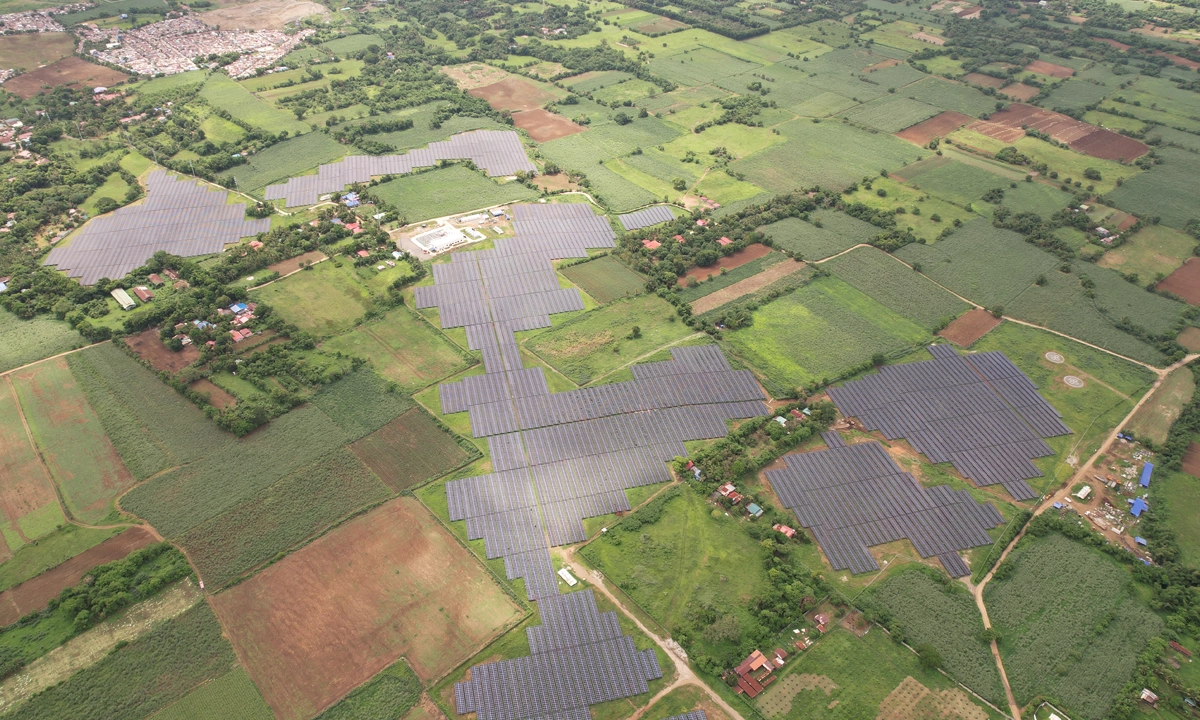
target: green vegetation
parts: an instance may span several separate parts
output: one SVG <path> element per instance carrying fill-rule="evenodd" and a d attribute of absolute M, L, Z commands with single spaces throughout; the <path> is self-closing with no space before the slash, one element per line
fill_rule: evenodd
<path fill-rule="evenodd" d="M 841 116 L 859 124 L 885 132 L 894 133 L 923 121 L 939 113 L 939 109 L 925 103 L 903 97 L 887 96 L 864 104 L 843 113 Z"/>
<path fill-rule="evenodd" d="M 991 621 L 1001 638 L 1000 646 L 1006 673 L 1018 702 L 1024 704 L 1039 695 L 1053 696 L 1067 712 L 1091 720 L 1107 717 L 1120 689 L 1130 680 L 1137 666 L 1137 658 L 1149 640 L 1161 631 L 1163 622 L 1140 601 L 1127 572 L 1100 552 L 1056 534 L 1045 534 L 1031 524 L 1031 536 L 997 570 L 994 578 L 984 591 Z"/>
<path fill-rule="evenodd" d="M 418 407 L 404 413 L 390 423 L 352 445 L 350 449 L 394 491 L 401 492 L 463 465 L 481 455 L 475 446 L 443 425 Z"/>
<path fill-rule="evenodd" d="M 692 334 L 692 330 L 679 321 L 671 305 L 654 294 L 616 302 L 580 315 L 538 335 L 528 342 L 527 346 L 546 362 L 578 384 L 586 384 L 635 360 L 648 353 Z"/>
<path fill-rule="evenodd" d="M 334 162 L 346 154 L 349 148 L 337 142 L 326 133 L 309 133 L 273 145 L 249 158 L 245 164 L 237 166 L 221 176 L 237 182 L 231 185 L 244 192 L 255 191 L 273 183 L 286 181 L 289 177 L 299 175 L 324 163 Z"/>
<path fill-rule="evenodd" d="M 1174 534 L 1179 547 L 1179 561 L 1191 567 L 1200 567 L 1200 514 L 1193 512 L 1200 500 L 1200 479 L 1186 473 L 1156 468 L 1151 488 L 1152 502 L 1157 501 L 1165 511 L 1166 525 Z"/>
<path fill-rule="evenodd" d="M 350 329 L 373 305 L 370 291 L 362 285 L 352 267 L 341 261 L 328 261 L 313 265 L 311 269 L 270 284 L 254 293 L 254 299 L 271 305 L 280 315 L 303 331 L 324 336 L 336 335 Z"/>
<path fill-rule="evenodd" d="M 233 651 L 221 634 L 221 627 L 206 603 L 200 603 L 184 614 L 160 625 L 138 639 L 118 648 L 94 665 L 79 671 L 62 682 L 42 692 L 7 715 L 15 720 L 56 720 L 66 717 L 89 717 L 116 720 L 140 720 L 184 695 L 204 681 L 224 675 L 236 660 Z"/>
<path fill-rule="evenodd" d="M 406 222 L 416 222 L 496 205 L 530 199 L 537 196 L 536 192 L 519 183 L 511 182 L 501 184 L 463 166 L 456 165 L 450 167 L 401 176 L 371 188 L 372 195 L 393 207 Z"/>
<path fill-rule="evenodd" d="M 252 94 L 245 88 L 222 73 L 215 73 L 209 76 L 200 92 L 200 96 L 213 106 L 227 112 L 236 120 L 240 120 L 272 133 L 286 131 L 292 134 L 301 134 L 308 131 L 308 125 L 299 121 L 288 112 L 276 108 Z"/>
<path fill-rule="evenodd" d="M 736 355 L 779 387 L 793 388 L 838 378 L 876 357 L 899 353 L 930 339 L 929 332 L 912 321 L 894 312 L 836 277 L 816 278 L 809 284 L 753 312 L 753 326 L 727 333 L 724 340 Z"/>
<path fill-rule="evenodd" d="M 620 298 L 639 294 L 645 291 L 645 279 L 611 256 L 605 256 L 597 259 L 564 267 L 561 273 L 582 290 L 602 304 L 608 303 Z"/>
<path fill-rule="evenodd" d="M 42 316 L 27 320 L 22 320 L 6 310 L 0 309 L 0 372 L 4 372 L 80 346 L 85 343 L 84 339 L 66 323 Z"/>
<path fill-rule="evenodd" d="M 401 717 L 419 701 L 422 690 L 421 681 L 402 658 L 372 678 L 318 716 L 318 720 L 393 720 Z"/>
<path fill-rule="evenodd" d="M 874 248 L 859 248 L 825 263 L 822 267 L 889 309 L 931 330 L 936 330 L 971 307 L 922 275 L 905 266 L 886 253 Z"/>
<path fill-rule="evenodd" d="M 275 717 L 244 669 L 238 667 L 188 693 L 179 700 L 150 717 L 154 720 L 270 720 Z"/>
<path fill-rule="evenodd" d="M 38 575 L 78 555 L 117 534 L 121 529 L 96 529 L 67 524 L 56 531 L 33 542 L 24 545 L 9 559 L 0 564 L 0 591 L 6 590 Z"/>
<path fill-rule="evenodd" d="M 1149 282 L 1161 275 L 1168 275 L 1182 264 L 1187 258 L 1192 256 L 1197 244 L 1195 239 L 1164 225 L 1151 225 L 1141 229 L 1134 235 L 1124 237 L 1121 246 L 1105 253 L 1099 261 L 1100 266 L 1137 276 L 1139 282 Z"/>
<path fill-rule="evenodd" d="M 760 230 L 774 241 L 776 247 L 793 253 L 796 257 L 808 260 L 820 260 L 847 250 L 855 245 L 868 242 L 871 238 L 879 234 L 880 229 L 868 223 L 840 212 L 815 212 L 807 222 L 798 218 L 789 218 L 764 226 Z"/>

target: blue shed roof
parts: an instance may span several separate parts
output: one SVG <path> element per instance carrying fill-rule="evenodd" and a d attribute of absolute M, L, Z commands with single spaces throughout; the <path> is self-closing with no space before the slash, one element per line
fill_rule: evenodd
<path fill-rule="evenodd" d="M 1140 487 L 1149 487 L 1151 477 L 1154 467 L 1153 463 L 1145 462 L 1140 478 Z"/>
<path fill-rule="evenodd" d="M 1132 503 L 1131 514 L 1140 518 L 1140 514 L 1148 508 L 1148 506 L 1144 499 L 1138 498 Z"/>
<path fill-rule="evenodd" d="M 1135 542 L 1140 545 L 1146 546 L 1147 545 L 1147 541 L 1143 538 L 1139 536 L 1135 536 Z"/>

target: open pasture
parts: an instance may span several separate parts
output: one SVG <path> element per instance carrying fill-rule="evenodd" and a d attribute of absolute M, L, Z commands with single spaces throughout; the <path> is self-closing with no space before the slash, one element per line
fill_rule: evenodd
<path fill-rule="evenodd" d="M 881 232 L 875 226 L 840 212 L 822 211 L 813 214 L 810 222 L 794 218 L 787 218 L 758 229 L 772 239 L 777 248 L 792 252 L 798 257 L 809 260 L 820 260 L 844 251 L 869 240 Z"/>
<path fill-rule="evenodd" d="M 1128 422 L 1125 429 L 1140 438 L 1146 438 L 1158 445 L 1166 442 L 1171 425 L 1180 415 L 1184 406 L 1191 400 L 1195 390 L 1195 381 L 1190 368 L 1185 367 L 1173 371 L 1147 401 Z"/>
<path fill-rule="evenodd" d="M 1148 225 L 1133 235 L 1124 237 L 1122 245 L 1105 253 L 1098 262 L 1099 266 L 1130 274 L 1136 274 L 1141 282 L 1146 282 L 1161 276 L 1169 276 L 1191 257 L 1198 241 L 1189 236 L 1163 225 Z"/>
<path fill-rule="evenodd" d="M 778 386 L 792 388 L 837 377 L 878 354 L 889 355 L 903 351 L 927 341 L 931 336 L 924 328 L 887 308 L 836 277 L 818 279 L 754 311 L 754 323 L 751 327 L 725 333 L 725 340 L 728 347 L 745 362 Z"/>
<path fill-rule="evenodd" d="M 398 384 L 405 393 L 412 393 L 467 367 L 469 363 L 463 351 L 455 346 L 448 338 L 406 307 L 399 307 L 389 312 L 381 318 L 362 324 L 345 333 L 333 337 L 321 344 L 322 351 L 339 352 L 366 359 L 375 371 L 385 378 Z"/>
<path fill-rule="evenodd" d="M 309 129 L 307 124 L 296 119 L 291 113 L 277 108 L 253 95 L 250 91 L 224 74 L 217 73 L 209 76 L 200 92 L 200 96 L 213 106 L 227 111 L 233 117 L 270 132 L 276 133 L 285 130 L 294 135 L 306 133 Z"/>
<path fill-rule="evenodd" d="M 839 278 L 889 309 L 931 330 L 968 309 L 968 305 L 924 276 L 907 267 L 890 255 L 873 247 L 865 247 L 855 249 L 822 265 Z"/>
<path fill-rule="evenodd" d="M 47 92 L 57 87 L 78 88 L 115 85 L 128 79 L 128 75 L 106 67 L 88 62 L 70 54 L 57 61 L 11 79 L 4 83 L 4 89 L 26 100 L 42 92 Z"/>
<path fill-rule="evenodd" d="M 645 291 L 645 278 L 611 256 L 605 256 L 597 259 L 563 268 L 561 273 L 582 290 L 602 304 L 608 303 L 620 298 L 640 294 Z"/>
<path fill-rule="evenodd" d="M 16 33 L 0 36 L 0 67 L 29 71 L 54 62 L 72 53 L 74 48 L 74 40 L 65 33 Z"/>
<path fill-rule="evenodd" d="M 350 450 L 378 476 L 393 492 L 400 492 L 442 475 L 464 464 L 471 457 L 449 430 L 442 427 L 420 408 L 413 408 L 378 430 L 350 446 Z"/>
<path fill-rule="evenodd" d="M 300 272 L 255 291 L 253 296 L 257 301 L 269 304 L 286 319 L 304 331 L 324 336 L 336 335 L 350 328 L 373 305 L 370 295 L 348 266 L 338 267 L 334 261 L 314 264 L 311 270 Z"/>
<path fill-rule="evenodd" d="M 213 602 L 249 672 L 276 716 L 285 720 L 311 717 L 404 655 L 421 678 L 430 681 L 457 666 L 500 630 L 520 617 L 520 611 L 482 567 L 414 498 L 398 498 L 366 515 L 355 518 L 246 581 L 214 597 Z"/>
<path fill-rule="evenodd" d="M 72 375 L 66 360 L 61 358 L 47 361 L 14 373 L 11 380 L 35 443 L 71 514 L 84 522 L 98 523 L 110 514 L 114 498 L 134 484 L 134 478 L 126 468 L 106 434 L 105 430 L 79 384 Z"/>
<path fill-rule="evenodd" d="M 1000 646 L 1006 673 L 1018 703 L 1027 703 L 1037 695 L 1052 694 L 1066 711 L 1088 720 L 1106 718 L 1121 687 L 1134 675 L 1136 659 L 1150 638 L 1162 630 L 1162 621 L 1144 605 L 1136 593 L 1126 570 L 1097 550 L 1056 535 L 1031 539 L 1005 561 L 1013 566 L 1009 577 L 991 582 L 984 591 L 992 623 L 1004 639 Z M 1107 598 L 1105 603 L 1094 602 L 1097 597 Z"/>
<path fill-rule="evenodd" d="M 342 55 L 367 49 L 371 44 L 382 45 L 383 40 L 379 35 L 357 33 L 325 42 L 321 46 L 335 55 Z"/>
<path fill-rule="evenodd" d="M 993 155 L 1008 146 L 1016 147 L 1018 151 L 1030 157 L 1036 163 L 1045 163 L 1051 171 L 1059 173 L 1060 178 L 1084 179 L 1084 171 L 1090 167 L 1101 173 L 1102 180 L 1089 182 L 1094 185 L 1096 194 L 1108 193 L 1116 188 L 1117 179 L 1121 178 L 1125 185 L 1120 189 L 1124 190 L 1141 171 L 1135 167 L 1096 157 L 1092 157 L 1033 138 L 1018 135 L 1016 139 L 1004 141 L 979 133 L 969 127 L 958 130 L 950 136 L 954 143 L 964 145 Z M 1020 128 L 1006 128 L 1010 130 L 1019 130 Z M 1156 168 L 1168 167 L 1164 165 Z"/>
<path fill-rule="evenodd" d="M 407 222 L 417 222 L 501 204 L 526 200 L 536 197 L 537 193 L 516 182 L 498 183 L 479 172 L 470 170 L 460 164 L 448 167 L 401 176 L 372 188 L 372 193 L 395 208 Z"/>
<path fill-rule="evenodd" d="M 1003 192 L 1002 204 L 1015 212 L 1032 212 L 1047 219 L 1056 212 L 1066 207 L 1073 202 L 1073 196 L 1055 187 L 1038 182 L 1017 182 L 1014 188 L 1011 180 L 981 167 L 960 162 L 948 162 L 910 179 L 909 184 L 963 207 L 970 205 L 976 212 L 989 216 L 996 205 L 981 200 L 986 193 L 998 189 Z"/>

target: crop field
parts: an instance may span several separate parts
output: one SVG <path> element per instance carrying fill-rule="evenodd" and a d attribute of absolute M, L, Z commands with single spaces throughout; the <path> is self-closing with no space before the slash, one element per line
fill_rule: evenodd
<path fill-rule="evenodd" d="M 331 338 L 320 345 L 323 351 L 340 352 L 368 360 L 375 371 L 385 378 L 396 383 L 407 393 L 415 392 L 468 366 L 469 362 L 464 352 L 455 346 L 448 338 L 404 306 L 394 309 L 381 318 L 358 326 L 349 331 Z"/>
<path fill-rule="evenodd" d="M 812 214 L 812 221 L 807 222 L 796 218 L 787 218 L 759 229 L 774 240 L 776 247 L 793 252 L 799 258 L 820 260 L 844 251 L 858 244 L 866 242 L 881 231 L 875 226 L 840 212 L 824 211 Z"/>
<path fill-rule="evenodd" d="M 913 271 L 883 251 L 873 248 L 859 248 L 829 261 L 823 266 L 839 278 L 889 309 L 931 330 L 949 318 L 956 317 L 970 307 L 919 273 Z"/>
<path fill-rule="evenodd" d="M 686 489 L 664 504 L 661 517 L 657 522 L 643 525 L 636 533 L 619 531 L 612 536 L 589 544 L 582 552 L 583 557 L 623 590 L 665 628 L 689 622 L 691 614 L 701 607 L 719 608 L 719 614 L 737 617 L 743 627 L 755 621 L 746 607 L 747 601 L 765 591 L 769 584 L 755 542 L 739 525 L 734 517 L 712 517 L 713 507 L 698 493 Z M 693 652 L 715 655 L 730 649 L 730 642 L 699 637 Z M 711 582 L 716 577 L 727 578 L 722 583 Z"/>
<path fill-rule="evenodd" d="M 1163 622 L 1138 599 L 1126 570 L 1100 552 L 1056 534 L 1032 540 L 1010 556 L 1011 576 L 991 582 L 984 591 L 990 618 L 1003 638 L 1000 647 L 1006 673 L 1018 703 L 1025 704 L 1038 695 L 1050 695 L 1059 700 L 1063 709 L 1087 720 L 1106 718 L 1120 688 L 1131 678 L 1136 668 L 1136 658 L 1150 638 L 1161 632 Z M 1107 598 L 1105 603 L 1094 602 L 1097 597 Z"/>
<path fill-rule="evenodd" d="M 6 310 L 0 309 L 0 372 L 4 372 L 74 348 L 85 344 L 85 340 L 66 323 L 54 320 L 42 315 L 30 320 L 22 320 Z"/>
<path fill-rule="evenodd" d="M 1073 178 L 1083 180 L 1086 168 L 1092 168 L 1101 173 L 1102 180 L 1093 182 L 1097 194 L 1109 193 L 1116 187 L 1117 179 L 1122 179 L 1125 184 L 1122 189 L 1128 186 L 1132 179 L 1143 173 L 1139 169 L 1112 161 L 1089 156 L 1030 137 L 1022 137 L 1009 144 L 967 128 L 962 128 L 949 136 L 955 144 L 961 144 L 993 155 L 1008 146 L 1016 147 L 1020 152 L 1030 157 L 1036 162 L 1045 163 L 1051 171 L 1058 172 L 1061 178 Z"/>
<path fill-rule="evenodd" d="M 5 90 L 27 100 L 46 91 L 46 88 L 63 87 L 78 89 L 85 87 L 106 86 L 116 85 L 128 79 L 128 75 L 104 66 L 88 62 L 73 55 L 68 55 L 55 62 L 15 77 L 5 83 Z"/>
<path fill-rule="evenodd" d="M 976 219 L 976 215 L 966 209 L 907 185 L 892 177 L 874 179 L 871 190 L 864 186 L 845 197 L 874 209 L 898 215 L 897 225 L 910 231 L 915 237 L 928 243 L 939 242 L 942 232 L 955 220 L 966 222 Z M 899 172 L 906 172 L 907 168 L 902 167 Z M 881 190 L 887 196 L 879 196 Z"/>
<path fill-rule="evenodd" d="M 422 409 L 414 408 L 404 413 L 388 424 L 350 446 L 350 450 L 395 492 L 400 492 L 442 475 L 462 465 L 472 458 L 450 431 L 442 427 Z"/>
<path fill-rule="evenodd" d="M 692 302 L 735 284 L 758 274 L 764 270 L 787 259 L 779 252 L 767 252 L 736 266 L 730 267 L 725 273 L 718 270 L 727 267 L 719 260 L 716 266 L 692 268 L 681 280 L 683 287 L 678 296 L 686 302 Z M 695 278 L 699 284 L 688 288 L 686 278 Z M 721 258 L 722 262 L 731 258 Z M 756 247 L 766 249 L 762 245 Z"/>
<path fill-rule="evenodd" d="M 609 86 L 593 92 L 593 98 L 609 103 L 621 103 L 627 100 L 633 101 L 656 94 L 661 91 L 656 85 L 640 79 L 633 79 Z"/>
<path fill-rule="evenodd" d="M 520 618 L 520 611 L 476 560 L 414 498 L 400 498 L 348 522 L 244 582 L 213 597 L 213 602 L 250 674 L 277 717 L 285 719 L 311 717 L 404 655 L 418 675 L 428 681 L 454 668 L 504 627 Z"/>
<path fill-rule="evenodd" d="M 581 289 L 602 304 L 606 304 L 620 298 L 636 295 L 645 291 L 645 278 L 611 256 L 606 256 L 591 261 L 563 268 L 561 273 Z"/>
<path fill-rule="evenodd" d="M 0 474 L 5 480 L 0 486 L 0 527 L 4 541 L 0 546 L 0 562 L 6 560 L 24 544 L 50 533 L 65 522 L 52 486 L 34 448 L 31 444 L 22 420 L 17 398 L 6 378 L 0 378 Z"/>
<path fill-rule="evenodd" d="M 402 176 L 377 186 L 371 190 L 380 199 L 393 205 L 407 222 L 416 222 L 495 205 L 531 199 L 537 196 L 535 192 L 516 182 L 500 184 L 475 171 L 457 165 L 451 167 Z"/>
<path fill-rule="evenodd" d="M 896 169 L 906 162 L 911 162 L 928 153 L 888 134 L 874 134 L 837 122 L 814 123 L 807 120 L 797 120 L 782 124 L 778 129 L 787 138 L 786 142 L 731 164 L 731 168 L 744 174 L 748 180 L 761 187 L 778 192 L 786 192 L 815 185 L 843 187 L 868 175 L 875 176 L 884 168 Z"/>
<path fill-rule="evenodd" d="M 189 611 L 157 626 L 141 637 L 115 649 L 96 664 L 79 671 L 62 682 L 34 696 L 27 702 L 8 713 L 7 717 L 23 720 L 49 720 L 68 717 L 96 717 L 130 720 L 146 717 L 185 695 L 199 684 L 227 673 L 236 660 L 228 642 L 223 638 L 221 627 L 206 603 L 199 603 Z"/>
<path fill-rule="evenodd" d="M 887 96 L 856 107 L 841 114 L 855 123 L 889 133 L 894 133 L 923 121 L 940 113 L 940 109 L 922 102 L 909 99 L 907 97 Z"/>
<path fill-rule="evenodd" d="M 203 98 L 213 106 L 229 112 L 231 116 L 273 133 L 285 130 L 292 134 L 302 134 L 309 129 L 307 124 L 298 120 L 290 113 L 276 108 L 253 95 L 245 88 L 224 74 L 218 73 L 210 75 L 200 93 Z"/>
<path fill-rule="evenodd" d="M 527 347 L 549 364 L 580 385 L 586 384 L 629 363 L 647 353 L 692 334 L 692 330 L 679 321 L 671 305 L 657 296 L 647 295 L 618 301 L 575 317 L 538 335 L 528 342 Z M 633 327 L 639 328 L 638 337 L 633 337 Z"/>
<path fill-rule="evenodd" d="M 47 361 L 13 374 L 12 383 L 40 454 L 63 495 L 68 509 L 76 518 L 93 523 L 103 520 L 111 512 L 113 499 L 135 482 L 106 436 L 103 426 L 71 372 L 65 359 Z"/>
<path fill-rule="evenodd" d="M 754 311 L 754 323 L 751 327 L 727 333 L 725 337 L 728 347 L 745 362 L 777 385 L 793 388 L 826 379 L 833 379 L 880 353 L 888 356 L 927 341 L 931 336 L 924 328 L 885 307 L 836 277 L 817 279 L 805 286 Z"/>
<path fill-rule="evenodd" d="M 718 79 L 739 74 L 761 68 L 759 64 L 739 59 L 725 53 L 705 47 L 700 47 L 667 56 L 661 55 L 649 62 L 649 67 L 655 74 L 685 86 L 697 86 L 709 84 Z"/>
<path fill-rule="evenodd" d="M 1111 93 L 1115 91 L 1116 87 L 1109 87 L 1078 80 L 1068 80 L 1050 94 L 1043 103 L 1046 108 L 1058 111 L 1069 110 L 1081 110 L 1091 105 L 1097 104 Z"/>
<path fill-rule="evenodd" d="M 651 176 L 667 184 L 671 183 L 674 178 L 683 178 L 689 187 L 699 180 L 702 170 L 689 163 L 684 163 L 678 158 L 654 147 L 644 149 L 643 153 L 639 155 L 629 155 L 621 158 L 620 162 L 634 169 Z"/>
<path fill-rule="evenodd" d="M 320 164 L 333 162 L 345 155 L 350 148 L 337 142 L 325 133 L 311 133 L 288 139 L 251 156 L 246 164 L 237 166 L 223 175 L 237 179 L 237 188 L 245 192 L 261 189 L 268 185 L 305 172 Z"/>
<path fill-rule="evenodd" d="M 254 299 L 271 305 L 287 320 L 297 325 L 301 330 L 321 336 L 332 336 L 346 331 L 372 307 L 372 300 L 367 290 L 359 282 L 352 268 L 347 265 L 336 267 L 341 261 L 314 264 L 311 270 L 299 273 L 255 291 Z"/>
<path fill-rule="evenodd" d="M 1200 479 L 1188 473 L 1168 471 L 1156 468 L 1151 486 L 1151 502 L 1157 501 L 1165 514 L 1167 526 L 1174 532 L 1180 548 L 1180 560 L 1191 568 L 1200 567 L 1200 516 L 1194 510 L 1200 502 Z"/>
<path fill-rule="evenodd" d="M 423 688 L 421 681 L 402 658 L 350 693 L 320 715 L 318 720 L 359 720 L 365 718 L 407 718 L 405 714 L 420 702 Z"/>
<path fill-rule="evenodd" d="M 932 245 L 912 244 L 898 250 L 894 255 L 910 265 L 918 262 L 923 273 L 939 284 L 986 307 L 1005 306 L 1032 285 L 1040 274 L 1049 274 L 1058 264 L 1057 258 L 1025 242 L 1022 236 L 1012 231 L 995 228 L 986 220 L 978 219 L 964 225 L 948 238 Z"/>
<path fill-rule="evenodd" d="M 272 720 L 273 715 L 244 669 L 239 667 L 193 690 L 176 702 L 151 716 L 154 720 Z"/>
<path fill-rule="evenodd" d="M 379 478 L 348 450 L 339 449 L 291 473 L 252 497 L 188 531 L 179 539 L 202 578 L 215 589 L 244 572 L 287 551 L 295 545 L 363 507 L 387 498 L 390 494 Z"/>
<path fill-rule="evenodd" d="M 357 51 L 364 50 L 372 44 L 381 45 L 383 41 L 378 35 L 370 34 L 356 34 L 328 41 L 321 45 L 330 52 L 339 56 Z"/>
<path fill-rule="evenodd" d="M 924 572 L 912 567 L 893 575 L 869 592 L 867 603 L 884 611 L 891 616 L 893 626 L 902 629 L 908 644 L 914 647 L 926 643 L 932 645 L 945 661 L 943 668 L 955 678 L 995 704 L 1003 705 L 1005 696 L 989 646 L 977 637 L 984 629 L 981 617 L 969 592 L 955 583 L 937 582 Z"/>
<path fill-rule="evenodd" d="M 35 544 L 25 545 L 0 564 L 0 590 L 7 590 L 41 574 L 102 543 L 116 534 L 116 530 L 83 528 L 70 524 L 42 538 Z"/>
<path fill-rule="evenodd" d="M 1199 189 L 1187 178 L 1195 178 L 1200 171 L 1200 159 L 1193 153 L 1173 148 L 1161 148 L 1156 153 L 1165 160 L 1163 164 L 1155 166 L 1150 170 L 1124 182 L 1122 186 L 1111 191 L 1103 198 L 1106 203 L 1127 211 L 1136 211 L 1142 214 L 1159 216 L 1163 224 L 1180 230 L 1195 214 L 1194 209 L 1200 201 Z"/>
<path fill-rule="evenodd" d="M 697 288 L 684 291 L 684 295 L 693 290 L 701 290 L 706 292 L 690 303 L 694 314 L 705 313 L 748 296 L 754 296 L 761 300 L 763 296 L 777 289 L 781 291 L 797 287 L 810 278 L 812 274 L 804 263 L 791 259 L 783 259 L 756 273 L 727 284 L 723 283 L 732 275 L 740 274 L 749 264 L 723 276 L 719 276 L 712 281 L 713 288 L 708 287 L 709 281 Z"/>
<path fill-rule="evenodd" d="M 1124 428 L 1140 438 L 1146 438 L 1159 445 L 1166 442 L 1170 427 L 1182 412 L 1182 408 L 1191 400 L 1195 390 L 1194 377 L 1190 369 L 1186 367 L 1173 371 L 1151 397 L 1130 420 Z"/>
<path fill-rule="evenodd" d="M 73 38 L 65 33 L 37 33 L 33 34 L 16 33 L 3 36 L 0 40 L 0 66 L 23 70 L 32 70 L 71 54 L 74 48 Z"/>
<path fill-rule="evenodd" d="M 995 206 L 981 199 L 988 191 L 999 189 L 1004 193 L 1002 204 L 1016 212 L 1033 212 L 1044 218 L 1048 218 L 1055 212 L 1068 206 L 1073 200 L 1073 196 L 1055 187 L 1041 183 L 1018 182 L 1016 188 L 1011 187 L 1010 179 L 976 166 L 958 162 L 948 162 L 909 178 L 909 184 L 962 206 L 971 205 L 976 211 L 989 216 Z"/>

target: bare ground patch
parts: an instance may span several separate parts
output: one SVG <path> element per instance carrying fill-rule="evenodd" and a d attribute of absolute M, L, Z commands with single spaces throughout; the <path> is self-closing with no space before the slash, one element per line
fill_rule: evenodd
<path fill-rule="evenodd" d="M 762 272 L 698 299 L 692 303 L 693 312 L 698 314 L 712 310 L 765 287 L 778 280 L 804 268 L 805 263 L 789 259 L 771 266 Z"/>
<path fill-rule="evenodd" d="M 978 308 L 969 311 L 953 321 L 937 334 L 964 348 L 968 347 L 996 327 L 1001 321 L 986 310 Z"/>
<path fill-rule="evenodd" d="M 467 91 L 470 95 L 483 99 L 495 110 L 526 111 L 538 109 L 557 98 L 554 95 L 536 86 L 532 82 L 518 76 L 510 76 L 502 80 L 485 86 L 477 86 Z"/>
<path fill-rule="evenodd" d="M 787 676 L 781 680 L 772 688 L 767 691 L 757 705 L 762 712 L 769 717 L 786 715 L 791 711 L 794 698 L 803 691 L 822 690 L 827 696 L 840 687 L 826 676 L 807 673 L 796 673 Z"/>
<path fill-rule="evenodd" d="M 1192 352 L 1200 352 L 1200 328 L 1189 326 L 1179 333 L 1176 339 L 1184 348 Z"/>
<path fill-rule="evenodd" d="M 28 73 L 13 78 L 4 83 L 4 89 L 24 99 L 28 99 L 41 92 L 46 92 L 55 87 L 65 86 L 77 89 L 114 85 L 128 79 L 128 75 L 106 67 L 90 63 L 72 55 Z"/>
<path fill-rule="evenodd" d="M 927 146 L 933 139 L 944 137 L 957 129 L 974 121 L 972 117 L 964 114 L 951 111 L 946 111 L 899 132 L 895 135 L 923 147 Z"/>
<path fill-rule="evenodd" d="M 169 349 L 161 342 L 158 328 L 149 328 L 126 339 L 127 345 L 143 360 L 148 362 L 158 371 L 164 371 L 174 374 L 194 363 L 200 357 L 200 350 L 194 345 L 189 345 L 176 352 Z"/>
<path fill-rule="evenodd" d="M 310 0 L 251 0 L 251 2 L 237 2 L 223 5 L 217 9 L 203 13 L 199 16 L 206 24 L 224 29 L 257 30 L 277 30 L 292 22 L 315 15 L 326 15 L 330 13 L 326 7 Z"/>
<path fill-rule="evenodd" d="M 442 71 L 453 79 L 460 89 L 469 90 L 494 84 L 510 76 L 507 71 L 484 63 L 472 62 L 464 65 L 446 66 L 442 67 Z"/>
<path fill-rule="evenodd" d="M 1184 263 L 1156 286 L 1157 290 L 1165 290 L 1186 300 L 1189 304 L 1196 305 L 1200 304 L 1200 258 L 1188 258 Z"/>
<path fill-rule="evenodd" d="M 299 270 L 303 264 L 308 263 L 310 264 L 326 260 L 326 256 L 321 251 L 310 251 L 292 258 L 268 266 L 267 270 L 276 272 L 283 276 Z"/>
<path fill-rule="evenodd" d="M 698 266 L 687 271 L 677 282 L 681 285 L 685 285 L 688 277 L 695 277 L 697 281 L 703 280 L 709 275 L 718 275 L 722 269 L 730 270 L 767 255 L 772 249 L 760 244 L 753 244 L 728 256 L 721 257 L 714 265 L 705 267 Z"/>
<path fill-rule="evenodd" d="M 210 380 L 202 378 L 193 382 L 189 387 L 192 390 L 208 396 L 208 401 L 210 405 L 219 409 L 224 409 L 230 407 L 235 406 L 237 401 L 235 397 L 222 388 L 211 382 Z"/>
<path fill-rule="evenodd" d="M 997 78 L 983 73 L 972 72 L 965 75 L 963 78 L 966 82 L 983 87 L 989 87 L 999 89 L 1009 82 L 1008 80 Z"/>
<path fill-rule="evenodd" d="M 1025 66 L 1025 70 L 1031 72 L 1050 76 L 1061 79 L 1069 78 L 1075 74 L 1075 70 L 1071 68 L 1064 66 L 1040 60 L 1036 60 Z"/>
<path fill-rule="evenodd" d="M 556 139 L 584 131 L 586 128 L 573 122 L 567 118 L 538 107 L 537 109 L 518 112 L 513 115 L 513 122 L 515 126 L 526 131 L 532 139 L 538 142 L 543 142 Z"/>

